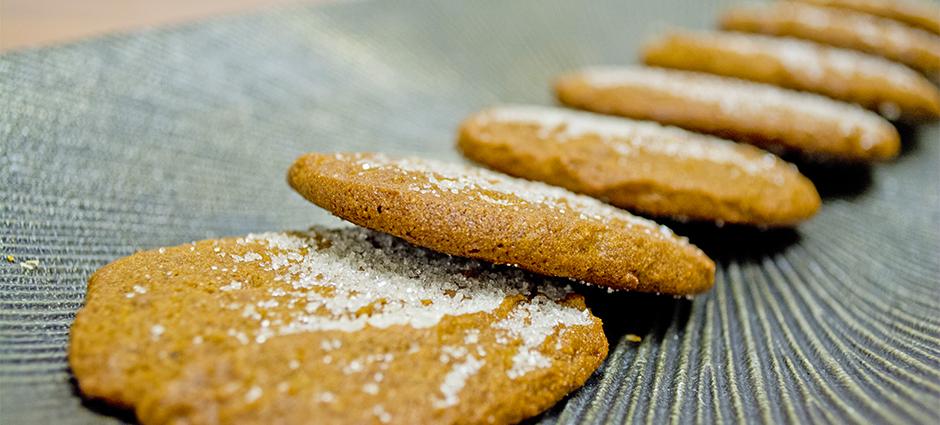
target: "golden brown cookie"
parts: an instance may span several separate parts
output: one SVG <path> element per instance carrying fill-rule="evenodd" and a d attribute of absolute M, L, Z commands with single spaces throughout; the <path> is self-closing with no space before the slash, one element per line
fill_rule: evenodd
<path fill-rule="evenodd" d="M 814 186 L 791 165 L 760 149 L 653 123 L 628 120 L 557 108 L 512 105 L 488 109 L 470 117 L 461 124 L 458 145 L 465 156 L 498 171 L 524 178 L 542 181 L 601 199 L 620 207 L 646 214 L 703 220 L 770 226 L 792 225 L 813 215 L 821 203 Z"/>
<path fill-rule="evenodd" d="M 801 2 L 852 10 L 892 19 L 909 25 L 927 30 L 940 36 L 940 7 L 936 2 L 932 3 L 928 0 L 797 0 Z"/>
<path fill-rule="evenodd" d="M 799 38 L 833 46 L 862 51 L 902 63 L 937 81 L 940 77 L 940 36 L 899 23 L 893 20 L 836 8 L 822 7 L 803 3 L 778 1 L 773 3 L 739 6 L 728 11 L 721 17 L 721 28 L 728 30 Z"/>
<path fill-rule="evenodd" d="M 660 122 L 776 150 L 781 149 L 849 161 L 867 161 L 889 159 L 897 155 L 900 145 L 899 135 L 891 124 L 876 114 L 859 107 L 817 95 L 778 88 L 773 86 L 707 74 L 650 67 L 599 67 L 587 69 L 560 77 L 555 84 L 556 95 L 563 104 L 591 111 Z"/>
<path fill-rule="evenodd" d="M 680 295 L 699 293 L 710 288 L 714 278 L 714 263 L 698 249 L 666 228 L 593 199 L 545 184 L 517 179 L 479 168 L 415 158 L 395 159 L 372 153 L 327 154 L 311 153 L 298 158 L 288 173 L 289 184 L 307 199 L 341 218 L 375 230 L 383 231 L 436 251 L 516 266 L 547 275 L 571 278 L 613 288 Z"/>
<path fill-rule="evenodd" d="M 69 361 L 83 395 L 134 408 L 141 423 L 303 423 L 336 424 L 393 423 L 512 423 L 541 412 L 583 383 L 606 357 L 607 345 L 600 321 L 586 309 L 583 299 L 565 286 L 519 270 L 429 252 L 388 235 L 357 228 L 266 234 L 206 241 L 138 253 L 105 266 L 90 278 L 86 303 L 72 325 Z"/>
<path fill-rule="evenodd" d="M 869 109 L 875 110 L 890 119 L 901 119 L 911 122 L 936 119 L 940 114 L 940 92 L 926 78 L 907 67 L 875 56 L 801 40 L 731 32 L 675 32 L 646 45 L 642 59 L 649 65 L 705 72 L 775 85 L 787 88 L 817 93 L 836 99 L 859 104 Z"/>

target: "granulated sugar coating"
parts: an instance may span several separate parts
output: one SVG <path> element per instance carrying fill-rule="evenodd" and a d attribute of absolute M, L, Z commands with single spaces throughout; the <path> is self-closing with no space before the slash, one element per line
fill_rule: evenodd
<path fill-rule="evenodd" d="M 776 36 L 788 36 L 873 54 L 907 65 L 933 79 L 940 77 L 940 36 L 890 20 L 842 9 L 823 7 L 791 1 L 732 7 L 720 17 L 720 27 L 725 30 L 757 33 Z M 940 21 L 940 8 L 936 9 L 936 15 Z"/>
<path fill-rule="evenodd" d="M 854 161 L 886 159 L 896 155 L 900 146 L 899 135 L 890 123 L 878 115 L 859 106 L 833 100 L 824 96 L 714 75 L 651 67 L 632 66 L 628 67 L 594 67 L 560 77 L 555 86 L 558 98 L 564 104 L 586 110 L 655 121 L 771 148 L 780 148 L 817 156 L 825 156 Z"/>
<path fill-rule="evenodd" d="M 520 123 L 532 123 L 540 126 L 540 136 L 561 142 L 593 134 L 624 156 L 630 156 L 634 151 L 669 156 L 679 159 L 702 160 L 734 167 L 748 174 L 760 173 L 782 163 L 774 155 L 767 153 L 755 156 L 753 151 L 729 141 L 684 131 L 674 127 L 665 127 L 652 122 L 635 121 L 559 108 L 524 105 L 507 105 L 486 110 L 478 116 L 478 120 L 505 124 Z"/>
<path fill-rule="evenodd" d="M 801 2 L 851 11 L 855 11 L 876 16 L 888 18 L 897 21 L 915 28 L 919 28 L 940 35 L 940 6 L 936 2 L 921 0 L 893 0 L 889 1 L 883 0 L 798 0 Z"/>
<path fill-rule="evenodd" d="M 666 227 L 645 219 L 637 217 L 586 197 L 579 196 L 558 187 L 535 182 L 511 178 L 477 167 L 473 167 L 418 158 L 391 159 L 383 155 L 356 155 L 355 162 L 365 170 L 380 168 L 397 169 L 404 174 L 419 174 L 428 181 L 423 182 L 418 178 L 412 178 L 416 183 L 409 186 L 410 190 L 424 194 L 431 194 L 437 196 L 442 193 L 477 195 L 481 201 L 506 206 L 517 206 L 520 202 L 513 202 L 502 197 L 513 196 L 523 203 L 545 208 L 557 213 L 577 212 L 579 218 L 608 223 L 619 221 L 651 235 L 666 238 L 674 238 L 674 234 Z M 340 160 L 348 158 L 340 154 L 335 157 Z M 498 197 L 488 196 L 486 192 L 494 192 Z"/>
<path fill-rule="evenodd" d="M 584 71 L 582 75 L 592 84 L 598 87 L 613 87 L 641 85 L 677 96 L 684 96 L 717 106 L 722 113 L 741 115 L 743 120 L 750 114 L 774 113 L 776 108 L 789 113 L 799 113 L 828 120 L 845 137 L 856 136 L 862 149 L 867 150 L 872 148 L 890 124 L 874 113 L 856 106 L 817 95 L 778 88 L 773 86 L 706 74 L 645 67 L 626 67 L 622 68 L 592 68 Z"/>
<path fill-rule="evenodd" d="M 545 184 L 513 178 L 479 168 L 414 158 L 393 159 L 380 154 L 352 153 L 348 154 L 307 154 L 298 159 L 290 169 L 288 179 L 291 186 L 307 199 L 342 218 L 363 226 L 391 234 L 436 251 L 511 265 L 549 275 L 574 279 L 615 288 L 683 295 L 706 291 L 713 282 L 714 264 L 699 250 L 666 228 L 593 199 Z"/>
<path fill-rule="evenodd" d="M 598 198 L 628 210 L 656 216 L 769 226 L 791 225 L 813 215 L 819 206 L 819 197 L 812 183 L 798 172 L 795 167 L 772 154 L 753 147 L 657 124 L 550 107 L 508 105 L 488 109 L 467 118 L 460 127 L 458 147 L 465 156 L 492 169 L 515 176 L 541 181 Z"/>
<path fill-rule="evenodd" d="M 858 104 L 881 113 L 890 119 L 901 119 L 913 122 L 936 119 L 940 114 L 940 91 L 923 76 L 906 66 L 875 56 L 796 39 L 729 32 L 673 32 L 645 46 L 643 54 L 644 63 L 650 65 L 705 72 L 775 85 L 798 90 L 818 93 L 836 99 Z"/>
<path fill-rule="evenodd" d="M 711 32 L 698 34 L 703 35 L 706 42 L 721 43 L 724 47 L 743 53 L 770 54 L 780 59 L 791 72 L 803 73 L 816 81 L 823 81 L 826 77 L 827 72 L 836 71 L 850 75 L 855 73 L 864 74 L 881 75 L 890 83 L 906 89 L 914 90 L 918 88 L 919 75 L 908 68 L 878 57 L 864 54 L 852 50 L 832 48 L 818 44 L 793 38 L 765 36 L 754 34 Z"/>
<path fill-rule="evenodd" d="M 543 410 L 583 383 L 606 355 L 607 346 L 600 324 L 568 286 L 516 269 L 429 252 L 386 234 L 359 228 L 315 229 L 308 232 L 268 233 L 237 238 L 205 241 L 135 254 L 104 267 L 90 279 L 87 306 L 81 310 L 73 327 L 69 359 L 83 394 L 134 408 L 143 423 L 192 422 L 241 422 L 392 423 L 515 422 Z"/>

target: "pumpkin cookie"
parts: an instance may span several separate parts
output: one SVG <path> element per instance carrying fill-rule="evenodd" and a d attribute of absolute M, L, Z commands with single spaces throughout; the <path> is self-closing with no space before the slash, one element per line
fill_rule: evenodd
<path fill-rule="evenodd" d="M 790 225 L 812 216 L 819 207 L 820 199 L 812 183 L 789 164 L 768 153 L 756 148 L 660 125 L 561 109 L 532 106 L 505 106 L 487 110 L 470 117 L 461 126 L 458 144 L 465 156 L 489 167 L 512 175 L 545 182 L 599 198 L 619 207 L 654 215 L 769 226 Z"/>
<path fill-rule="evenodd" d="M 242 238 L 210 240 L 135 254 L 104 267 L 90 278 L 86 303 L 73 324 L 68 359 L 83 394 L 135 409 L 141 423 L 511 423 L 539 413 L 582 384 L 606 357 L 607 345 L 600 321 L 586 309 L 583 299 L 562 285 L 522 271 L 430 252 L 387 235 L 357 228 L 252 235 Z"/>
<path fill-rule="evenodd" d="M 907 67 L 878 57 L 801 40 L 730 32 L 674 32 L 646 46 L 643 55 L 645 64 L 710 73 L 781 86 L 787 88 L 817 93 L 836 99 L 859 104 L 869 109 L 875 110 L 891 120 L 900 119 L 910 122 L 936 119 L 940 114 L 940 92 L 926 78 Z"/>
<path fill-rule="evenodd" d="M 337 154 L 310 153 L 301 157 L 290 168 L 288 179 L 291 186 L 307 199 L 342 218 L 363 226 L 401 237 L 413 243 L 445 253 L 513 265 L 532 271 L 620 289 L 683 295 L 698 293 L 710 289 L 714 278 L 714 263 L 698 249 L 663 226 L 637 217 L 591 198 L 540 183 L 516 179 L 479 168 L 412 158 L 394 159 L 371 153 Z"/>
<path fill-rule="evenodd" d="M 935 81 L 940 79 L 940 36 L 887 19 L 845 10 L 792 2 L 775 2 L 758 5 L 739 6 L 726 12 L 721 19 L 721 28 L 728 30 L 799 38 L 834 46 L 862 51 L 902 63 L 921 72 Z"/>
<path fill-rule="evenodd" d="M 801 2 L 833 7 L 860 12 L 892 19 L 940 35 L 940 8 L 934 1 L 932 5 L 929 1 L 921 0 L 797 0 Z"/>
<path fill-rule="evenodd" d="M 652 120 L 775 150 L 783 149 L 801 152 L 813 156 L 828 157 L 846 161 L 867 161 L 889 159 L 897 155 L 900 145 L 899 135 L 891 124 L 876 114 L 859 107 L 817 95 L 778 88 L 773 86 L 706 74 L 647 67 L 589 68 L 563 77 L 556 80 L 555 89 L 559 102 L 581 109 L 639 119 Z"/>

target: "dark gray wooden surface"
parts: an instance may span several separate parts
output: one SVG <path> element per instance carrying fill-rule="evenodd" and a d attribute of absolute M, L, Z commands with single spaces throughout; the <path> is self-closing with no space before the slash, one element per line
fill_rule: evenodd
<path fill-rule="evenodd" d="M 652 2 L 540 0 L 444 2 L 413 0 L 304 6 L 0 56 L 0 255 L 41 262 L 36 270 L 0 262 L 0 423 L 98 423 L 132 418 L 95 405 L 84 405 L 75 392 L 65 360 L 69 323 L 82 303 L 86 279 L 97 268 L 136 249 L 246 232 L 296 228 L 336 221 L 292 192 L 283 181 L 286 167 L 301 152 L 320 150 L 371 150 L 460 160 L 453 147 L 455 125 L 468 113 L 499 101 L 552 103 L 548 84 L 553 75 L 582 65 L 632 63 L 640 41 L 672 26 L 708 28 L 722 4 L 676 0 Z M 675 226 L 720 262 L 715 289 L 691 301 L 649 296 L 591 293 L 591 305 L 605 321 L 612 345 L 609 360 L 585 387 L 538 419 L 546 423 L 659 422 L 940 423 L 940 125 L 905 130 L 905 151 L 897 161 L 869 168 L 800 165 L 816 182 L 826 201 L 819 216 L 795 230 L 761 231 L 690 225 Z M 639 344 L 622 339 L 627 332 L 644 336 Z"/>

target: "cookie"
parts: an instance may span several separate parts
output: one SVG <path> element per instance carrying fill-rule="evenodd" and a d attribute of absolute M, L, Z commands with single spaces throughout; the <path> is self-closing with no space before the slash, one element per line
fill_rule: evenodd
<path fill-rule="evenodd" d="M 512 105 L 489 109 L 469 117 L 460 127 L 458 146 L 465 156 L 498 171 L 524 178 L 542 181 L 601 199 L 620 207 L 649 215 L 770 226 L 792 225 L 813 215 L 820 205 L 820 199 L 812 183 L 798 172 L 795 167 L 760 149 L 653 123 L 628 120 L 557 108 Z"/>
<path fill-rule="evenodd" d="M 68 360 L 83 395 L 134 408 L 141 423 L 312 423 L 335 424 L 388 423 L 514 423 L 548 408 L 585 381 L 606 357 L 607 345 L 601 323 L 569 287 L 519 270 L 430 252 L 390 236 L 360 228 L 316 229 L 307 232 L 273 233 L 206 241 L 138 253 L 103 267 L 90 278 L 86 302 L 72 326 Z"/>
<path fill-rule="evenodd" d="M 699 73 L 637 66 L 621 67 L 591 68 L 563 76 L 556 80 L 555 91 L 560 103 L 585 110 L 659 122 L 738 141 L 750 143 L 769 149 L 801 152 L 810 156 L 847 161 L 872 161 L 892 158 L 897 155 L 900 145 L 899 135 L 891 124 L 876 114 L 859 107 L 820 96 L 742 80 Z"/>
<path fill-rule="evenodd" d="M 710 73 L 781 86 L 787 88 L 817 93 L 836 99 L 858 104 L 877 111 L 887 118 L 915 122 L 936 119 L 940 114 L 940 92 L 924 77 L 908 67 L 875 56 L 801 40 L 730 32 L 675 32 L 645 46 L 643 57 L 644 62 L 651 65 Z"/>
<path fill-rule="evenodd" d="M 721 17 L 721 28 L 728 30 L 799 38 L 833 46 L 862 51 L 902 63 L 924 74 L 935 81 L 940 80 L 940 36 L 887 19 L 846 10 L 793 2 L 775 2 L 758 5 L 739 6 L 728 11 Z"/>
<path fill-rule="evenodd" d="M 920 28 L 931 32 L 940 35 L 940 9 L 934 1 L 932 5 L 929 1 L 921 0 L 798 0 L 800 2 L 851 10 L 892 19 L 914 27 Z"/>
<path fill-rule="evenodd" d="M 479 168 L 415 158 L 395 159 L 372 153 L 328 154 L 312 153 L 300 157 L 289 170 L 288 179 L 291 186 L 307 199 L 339 217 L 365 227 L 389 233 L 421 246 L 445 253 L 512 265 L 543 274 L 579 280 L 612 288 L 679 295 L 695 294 L 710 289 L 714 279 L 714 263 L 696 247 L 675 235 L 667 228 L 585 196 L 545 184 L 517 179 Z"/>

